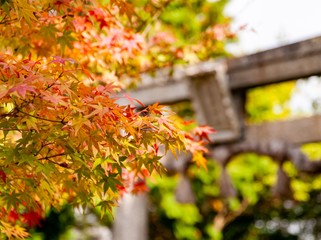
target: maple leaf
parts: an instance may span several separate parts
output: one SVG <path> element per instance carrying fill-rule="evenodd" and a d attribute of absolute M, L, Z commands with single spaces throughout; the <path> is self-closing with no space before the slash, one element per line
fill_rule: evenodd
<path fill-rule="evenodd" d="M 145 106 L 142 102 L 135 98 L 133 98 L 127 94 L 125 92 L 123 95 L 124 99 L 125 98 L 129 101 L 131 105 L 135 106 L 135 102 L 139 104 L 140 106 L 145 107 Z"/>
<path fill-rule="evenodd" d="M 10 239 L 23 239 L 29 236 L 29 235 L 30 234 L 25 231 L 27 230 L 17 225 L 13 226 L 1 220 L 0 221 L 0 232 L 7 235 L 9 238 Z"/>
<path fill-rule="evenodd" d="M 141 180 L 135 183 L 134 184 L 132 192 L 134 194 L 146 192 L 149 190 L 147 186 L 145 181 L 143 180 Z"/>
<path fill-rule="evenodd" d="M 90 15 L 95 17 L 96 21 L 98 21 L 100 24 L 100 29 L 103 29 L 104 27 L 108 27 L 110 22 L 111 21 L 107 21 L 106 18 L 107 17 L 105 12 L 101 9 L 99 8 L 95 8 L 89 11 L 89 13 Z"/>
<path fill-rule="evenodd" d="M 151 114 L 152 113 L 159 115 L 162 115 L 162 111 L 161 111 L 164 106 L 158 104 L 160 103 L 157 102 L 152 105 L 148 106 L 148 110 Z"/>
<path fill-rule="evenodd" d="M 191 153 L 195 154 L 194 153 L 200 152 L 207 153 L 208 151 L 208 149 L 202 145 L 206 144 L 204 143 L 206 142 L 200 141 L 201 142 L 196 142 L 192 140 L 190 143 L 189 147 L 188 145 L 188 149 Z"/>
<path fill-rule="evenodd" d="M 42 218 L 41 214 L 37 211 L 32 210 L 26 213 L 22 214 L 23 219 L 23 223 L 24 222 L 30 227 L 40 226 L 40 222 Z"/>
<path fill-rule="evenodd" d="M 3 85 L 1 85 L 0 88 L 0 99 L 6 96 L 8 92 L 7 89 L 7 87 Z"/>
<path fill-rule="evenodd" d="M 59 56 L 54 56 L 52 61 L 48 63 L 59 63 L 63 65 L 64 65 L 66 61 L 70 62 L 71 63 L 75 63 L 75 60 L 71 58 L 63 58 Z"/>
<path fill-rule="evenodd" d="M 203 167 L 206 171 L 207 169 L 206 161 L 207 162 L 206 158 L 204 158 L 203 153 L 198 151 L 194 153 L 192 158 L 192 162 L 193 160 L 196 164 L 198 166 Z"/>
<path fill-rule="evenodd" d="M 26 93 L 29 91 L 30 92 L 37 93 L 34 87 L 26 84 L 25 83 L 21 83 L 23 84 L 20 84 L 8 90 L 8 94 L 15 92 L 16 92 L 24 99 L 26 97 Z"/>
<path fill-rule="evenodd" d="M 60 103 L 63 103 L 63 100 L 67 98 L 64 96 L 63 96 L 56 94 L 51 94 L 47 92 L 43 92 L 42 95 L 44 96 L 43 99 L 48 101 L 52 103 L 53 103 L 54 106 L 56 106 Z"/>
<path fill-rule="evenodd" d="M 17 220 L 19 220 L 19 214 L 13 209 L 12 209 L 9 214 L 8 217 L 8 221 L 11 222 L 16 223 Z"/>
<path fill-rule="evenodd" d="M 206 139 L 208 142 L 212 142 L 211 141 L 209 137 L 209 134 L 212 134 L 216 132 L 212 127 L 206 126 L 197 126 L 194 130 L 194 134 L 200 138 L 200 140 Z"/>
<path fill-rule="evenodd" d="M 20 17 L 24 18 L 30 27 L 32 25 L 33 21 L 37 21 L 37 19 L 33 13 L 35 10 L 34 6 L 33 5 L 28 2 L 30 1 L 25 0 L 22 0 L 18 1 L 14 1 L 14 7 Z"/>
<path fill-rule="evenodd" d="M 2 179 L 2 181 L 6 183 L 6 177 L 7 179 L 6 175 L 3 170 L 0 170 L 0 179 Z"/>
<path fill-rule="evenodd" d="M 144 40 L 140 34 L 134 34 L 136 35 L 129 34 L 128 35 L 122 45 L 122 49 L 126 50 L 127 52 L 132 53 L 136 50 L 141 50 L 144 43 Z"/>
<path fill-rule="evenodd" d="M 126 186 L 120 185 L 117 184 L 116 187 L 121 197 L 126 193 L 127 193 L 127 191 L 125 187 Z"/>
<path fill-rule="evenodd" d="M 128 1 L 119 1 L 119 4 L 120 14 L 126 14 L 129 20 L 131 20 L 132 17 L 134 13 L 134 8 L 132 4 L 127 2 Z"/>
<path fill-rule="evenodd" d="M 159 32 L 151 38 L 151 44 L 156 45 L 163 45 L 163 46 L 167 44 L 171 44 L 175 43 L 176 40 L 174 35 L 168 32 Z"/>
<path fill-rule="evenodd" d="M 159 145 L 158 146 L 155 142 L 155 144 L 153 144 L 153 148 L 156 156 L 158 155 Z"/>
<path fill-rule="evenodd" d="M 88 16 L 81 17 L 79 16 L 75 16 L 74 21 L 73 19 L 73 24 L 75 28 L 75 29 L 77 32 L 81 32 L 87 30 L 87 28 L 89 28 L 92 24 L 93 23 L 89 20 Z"/>
<path fill-rule="evenodd" d="M 105 14 L 103 10 L 99 8 L 94 8 L 94 9 L 89 11 L 89 14 L 95 17 L 97 19 L 95 20 L 103 19 L 105 16 Z"/>

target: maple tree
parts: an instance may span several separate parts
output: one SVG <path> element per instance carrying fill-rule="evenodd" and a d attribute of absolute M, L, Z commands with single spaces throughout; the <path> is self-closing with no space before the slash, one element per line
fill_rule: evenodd
<path fill-rule="evenodd" d="M 34 227 L 51 207 L 58 209 L 66 203 L 76 206 L 100 206 L 103 213 L 115 206 L 122 191 L 137 191 L 145 189 L 143 179 L 154 171 L 161 173 L 164 169 L 159 160 L 167 151 L 191 150 L 197 163 L 204 166 L 205 141 L 213 131 L 206 127 L 198 127 L 188 134 L 181 129 L 174 115 L 162 105 L 142 106 L 138 110 L 132 105 L 120 105 L 116 102 L 121 96 L 121 91 L 139 79 L 141 73 L 184 61 L 184 56 L 198 53 L 203 46 L 199 41 L 195 45 L 173 44 L 175 37 L 165 31 L 150 30 L 162 6 L 170 3 L 159 1 L 146 2 L 143 8 L 138 2 L 130 2 L 119 0 L 103 1 L 37 0 L 6 0 L 0 2 L 0 82 L 0 226 L 0 233 L 10 238 L 23 238 L 29 236 L 24 226 Z M 200 40 L 210 46 L 212 37 L 215 46 L 217 37 L 211 25 Z M 221 26 L 220 36 L 231 34 Z"/>

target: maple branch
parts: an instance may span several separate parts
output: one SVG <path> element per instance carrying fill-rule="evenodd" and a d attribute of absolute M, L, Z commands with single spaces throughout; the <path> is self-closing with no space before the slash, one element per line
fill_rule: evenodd
<path fill-rule="evenodd" d="M 54 78 L 54 82 L 50 84 L 46 87 L 44 91 L 48 90 L 49 89 L 56 84 L 56 82 L 64 75 L 62 74 L 66 71 L 63 70 L 58 76 L 55 80 Z"/>
<path fill-rule="evenodd" d="M 18 18 L 14 18 L 16 19 L 11 19 L 3 21 L 3 19 L 0 23 L 1 25 L 4 24 L 2 25 L 9 24 L 19 21 L 18 20 Z"/>
<path fill-rule="evenodd" d="M 24 104 L 21 105 L 21 107 L 27 106 L 29 104 L 33 102 L 36 98 L 40 98 L 41 100 L 41 93 L 37 94 L 33 94 L 32 98 L 28 100 L 29 101 L 24 100 Z M 45 91 L 46 91 L 56 84 L 56 83 L 63 75 L 64 71 L 62 71 L 58 76 L 55 80 L 54 78 L 54 82 L 48 85 L 44 90 Z"/>
<path fill-rule="evenodd" d="M 53 155 L 40 158 L 38 158 L 39 161 L 44 160 L 46 160 L 54 164 L 66 169 L 69 169 L 68 165 L 65 163 L 58 163 L 50 159 L 53 158 L 61 156 L 65 156 L 68 154 L 64 153 L 59 153 L 61 154 L 55 154 Z"/>
<path fill-rule="evenodd" d="M 28 131 L 32 131 L 35 129 L 20 129 L 16 127 L 14 128 L 0 128 L 1 131 L 20 131 L 18 132 L 24 131 L 24 132 Z"/>
<path fill-rule="evenodd" d="M 37 116 L 24 112 L 19 109 L 17 109 L 17 111 L 31 117 L 41 120 L 51 122 L 64 124 L 68 123 L 63 120 L 65 119 L 59 120 L 54 120 L 41 117 Z"/>
<path fill-rule="evenodd" d="M 66 153 L 58 153 L 60 154 L 56 154 L 44 157 L 40 158 L 37 159 L 39 160 L 49 160 L 50 158 L 54 158 L 55 157 L 67 155 Z"/>
<path fill-rule="evenodd" d="M 11 112 L 0 114 L 0 120 L 1 120 L 7 117 L 16 117 L 17 111 L 15 108 L 10 111 Z"/>
<path fill-rule="evenodd" d="M 9 17 L 8 14 L 7 14 L 1 19 L 0 24 L 10 24 L 15 22 L 18 21 L 18 18 L 10 19 L 7 18 Z"/>
<path fill-rule="evenodd" d="M 54 144 L 54 142 L 44 143 L 42 141 L 40 149 L 33 155 L 36 156 L 40 153 L 43 148 L 49 145 Z M 49 154 L 49 153 L 50 152 L 46 153 Z"/>

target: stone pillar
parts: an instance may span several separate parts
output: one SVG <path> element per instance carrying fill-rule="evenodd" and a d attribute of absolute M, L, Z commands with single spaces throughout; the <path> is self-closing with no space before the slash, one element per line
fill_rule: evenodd
<path fill-rule="evenodd" d="M 137 195 L 127 194 L 124 195 L 120 202 L 116 212 L 115 221 L 113 228 L 113 240 L 148 240 L 148 223 L 147 200 L 147 195 L 142 193 Z"/>

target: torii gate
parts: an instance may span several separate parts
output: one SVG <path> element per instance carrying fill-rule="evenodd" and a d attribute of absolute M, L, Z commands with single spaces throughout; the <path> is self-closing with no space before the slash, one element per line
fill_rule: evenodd
<path fill-rule="evenodd" d="M 213 157 L 222 166 L 221 187 L 221 195 L 228 196 L 235 194 L 225 167 L 234 155 L 243 152 L 253 152 L 269 155 L 277 162 L 279 166 L 277 183 L 273 189 L 273 193 L 278 196 L 287 196 L 291 195 L 288 178 L 282 167 L 284 161 L 291 160 L 299 171 L 310 173 L 321 173 L 321 161 L 308 161 L 307 157 L 299 151 L 299 146 L 304 143 L 321 141 L 321 116 L 319 115 L 292 120 L 259 124 L 260 125 L 248 125 L 244 123 L 245 94 L 248 89 L 259 86 L 317 75 L 321 75 L 321 37 L 315 38 L 247 56 L 226 60 L 205 62 L 185 68 L 175 68 L 173 75 L 168 68 L 157 72 L 156 77 L 143 76 L 142 84 L 138 89 L 130 93 L 132 97 L 138 99 L 147 105 L 157 102 L 164 104 L 168 104 L 187 100 L 191 101 L 199 122 L 214 127 L 218 133 L 213 138 L 214 143 L 210 148 Z M 145 196 L 125 196 L 117 214 L 114 229 L 114 240 L 144 240 L 148 238 L 147 229 L 148 220 L 147 215 L 146 200 Z M 167 168 L 179 171 L 182 166 L 186 161 L 182 160 L 180 164 L 173 164 L 163 161 Z M 179 194 L 182 199 L 188 199 L 190 194 L 187 184 L 182 183 L 183 190 Z"/>

